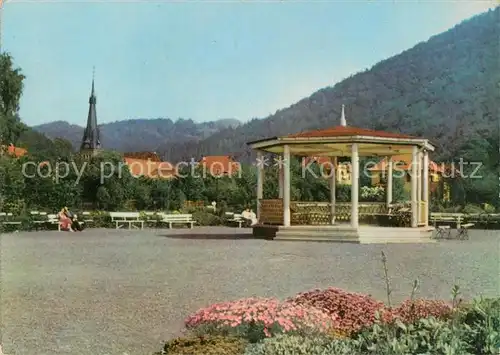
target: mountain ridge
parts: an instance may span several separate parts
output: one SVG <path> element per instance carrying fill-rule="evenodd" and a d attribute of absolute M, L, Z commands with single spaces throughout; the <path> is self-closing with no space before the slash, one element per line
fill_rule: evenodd
<path fill-rule="evenodd" d="M 205 138 L 224 128 L 237 126 L 242 123 L 236 119 L 228 118 L 205 122 L 196 122 L 190 119 L 184 119 L 180 118 L 175 121 L 169 118 L 132 118 L 110 122 L 99 125 L 103 148 L 122 152 L 139 151 L 154 151 L 161 150 L 166 141 L 175 142 L 184 141 L 195 142 Z M 75 150 L 79 149 L 84 130 L 83 126 L 69 123 L 65 121 L 56 121 L 33 126 L 32 128 L 36 131 L 44 134 L 51 139 L 60 138 L 64 138 L 70 142 Z"/>

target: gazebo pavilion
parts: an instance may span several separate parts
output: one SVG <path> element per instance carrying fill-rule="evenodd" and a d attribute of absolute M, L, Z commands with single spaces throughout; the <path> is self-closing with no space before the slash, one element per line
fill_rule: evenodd
<path fill-rule="evenodd" d="M 436 148 L 426 139 L 413 137 L 408 135 L 350 127 L 346 125 L 343 106 L 342 108 L 341 125 L 332 128 L 303 132 L 282 137 L 273 137 L 247 143 L 251 148 L 257 151 L 258 176 L 257 181 L 257 217 L 259 222 L 254 228 L 254 236 L 288 240 L 314 240 L 362 243 L 415 242 L 432 242 L 431 235 L 433 229 L 428 226 L 429 179 L 428 174 L 429 159 L 428 153 Z M 291 179 L 289 162 L 291 155 L 305 157 L 331 157 L 333 164 L 327 177 L 330 181 L 330 202 L 290 201 L 290 185 Z M 386 227 L 371 225 L 360 225 L 359 216 L 389 214 L 392 201 L 393 162 L 390 156 L 407 154 L 412 156 L 411 173 L 411 211 L 411 227 Z M 360 156 L 378 156 L 387 158 L 386 203 L 359 203 Z M 278 164 L 280 166 L 279 195 L 276 199 L 263 199 L 263 188 L 266 152 L 279 155 Z M 336 186 L 335 167 L 338 159 L 350 157 L 351 171 L 351 203 L 336 203 Z"/>

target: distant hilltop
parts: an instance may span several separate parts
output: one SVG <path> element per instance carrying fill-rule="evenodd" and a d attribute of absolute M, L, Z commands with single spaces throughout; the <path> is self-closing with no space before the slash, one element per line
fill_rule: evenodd
<path fill-rule="evenodd" d="M 102 145 L 104 149 L 115 150 L 122 152 L 151 151 L 163 154 L 166 144 L 184 143 L 189 142 L 195 143 L 212 135 L 224 129 L 235 128 L 242 124 L 238 119 L 228 118 L 205 122 L 196 122 L 190 119 L 180 119 L 174 120 L 167 118 L 159 118 L 149 119 L 141 118 L 123 120 L 99 125 Z M 50 138 L 63 138 L 71 142 L 75 150 L 79 150 L 84 129 L 85 119 L 83 116 L 82 126 L 69 123 L 65 121 L 56 121 L 31 127 Z"/>

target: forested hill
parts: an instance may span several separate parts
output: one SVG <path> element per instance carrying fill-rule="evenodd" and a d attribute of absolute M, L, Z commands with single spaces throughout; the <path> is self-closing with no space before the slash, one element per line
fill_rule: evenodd
<path fill-rule="evenodd" d="M 356 74 L 331 87 L 324 88 L 305 99 L 262 120 L 255 119 L 236 128 L 225 129 L 195 144 L 172 145 L 166 148 L 166 158 L 173 161 L 209 154 L 234 154 L 242 158 L 250 156 L 245 142 L 261 138 L 292 133 L 304 130 L 322 128 L 338 124 L 341 105 L 346 104 L 346 114 L 349 125 L 412 134 L 429 138 L 437 145 L 438 158 L 446 159 L 454 156 L 469 137 L 485 134 L 489 135 L 498 130 L 500 95 L 500 66 L 499 62 L 500 12 L 498 8 L 474 17 L 402 53 L 377 64 L 370 69 Z"/>
<path fill-rule="evenodd" d="M 162 151 L 167 141 L 173 144 L 181 142 L 190 142 L 195 143 L 225 128 L 238 126 L 241 123 L 235 119 L 222 119 L 214 121 L 197 123 L 190 119 L 180 119 L 174 120 L 167 118 L 157 118 L 155 119 L 132 119 L 117 121 L 100 125 L 101 141 L 105 149 L 115 150 L 123 152 L 146 151 Z M 44 134 L 50 138 L 63 138 L 71 142 L 74 148 L 79 150 L 84 130 L 84 127 L 77 125 L 73 125 L 63 121 L 57 121 L 40 125 L 33 127 L 35 130 Z M 82 117 L 82 125 L 86 124 L 86 117 Z"/>

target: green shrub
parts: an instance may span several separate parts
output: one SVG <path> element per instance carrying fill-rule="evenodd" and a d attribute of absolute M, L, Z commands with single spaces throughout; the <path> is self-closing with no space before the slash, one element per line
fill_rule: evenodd
<path fill-rule="evenodd" d="M 467 333 L 467 341 L 473 349 L 475 354 L 498 354 L 500 347 L 500 298 L 494 299 L 484 299 L 476 300 L 471 304 L 466 305 L 461 309 L 460 316 L 458 320 L 458 324 L 463 324 L 470 328 L 470 332 Z"/>
<path fill-rule="evenodd" d="M 199 226 L 212 226 L 221 225 L 222 221 L 220 217 L 212 213 L 205 211 L 197 211 L 193 213 L 193 218 Z"/>
<path fill-rule="evenodd" d="M 85 227 L 102 228 L 107 228 L 114 227 L 113 223 L 111 222 L 111 218 L 108 212 L 102 211 L 92 211 L 91 213 L 91 217 L 90 217 L 93 221 L 87 226 Z M 85 219 L 83 218 L 84 217 L 79 215 L 79 219 Z"/>
<path fill-rule="evenodd" d="M 355 344 L 349 339 L 343 339 L 333 340 L 323 337 L 306 337 L 294 335 L 278 335 L 278 336 L 266 339 L 259 343 L 249 345 L 246 350 L 244 355 L 355 355 L 360 354 L 356 351 Z"/>
<path fill-rule="evenodd" d="M 400 320 L 391 325 L 387 325 L 376 323 L 370 328 L 356 335 L 355 341 L 363 354 L 397 355 L 416 354 L 422 354 L 445 355 L 451 354 L 462 355 L 472 355 L 471 348 L 467 341 L 466 335 L 470 330 L 469 326 L 463 325 L 454 326 L 451 322 L 444 321 L 433 318 L 428 318 L 424 319 L 420 319 L 413 324 L 405 325 Z"/>
<path fill-rule="evenodd" d="M 243 355 L 244 351 L 247 346 L 247 342 L 243 339 L 234 337 L 210 336 L 191 336 L 193 337 L 179 338 L 167 342 L 164 346 L 162 351 L 154 354 L 159 355 L 165 354 L 172 355 Z"/>
<path fill-rule="evenodd" d="M 483 208 L 485 213 L 489 213 L 490 214 L 495 213 L 495 207 L 493 205 L 486 203 L 484 203 Z"/>
<path fill-rule="evenodd" d="M 472 204 L 467 204 L 463 209 L 463 213 L 469 214 L 473 214 L 484 213 L 484 211 L 480 206 Z"/>

